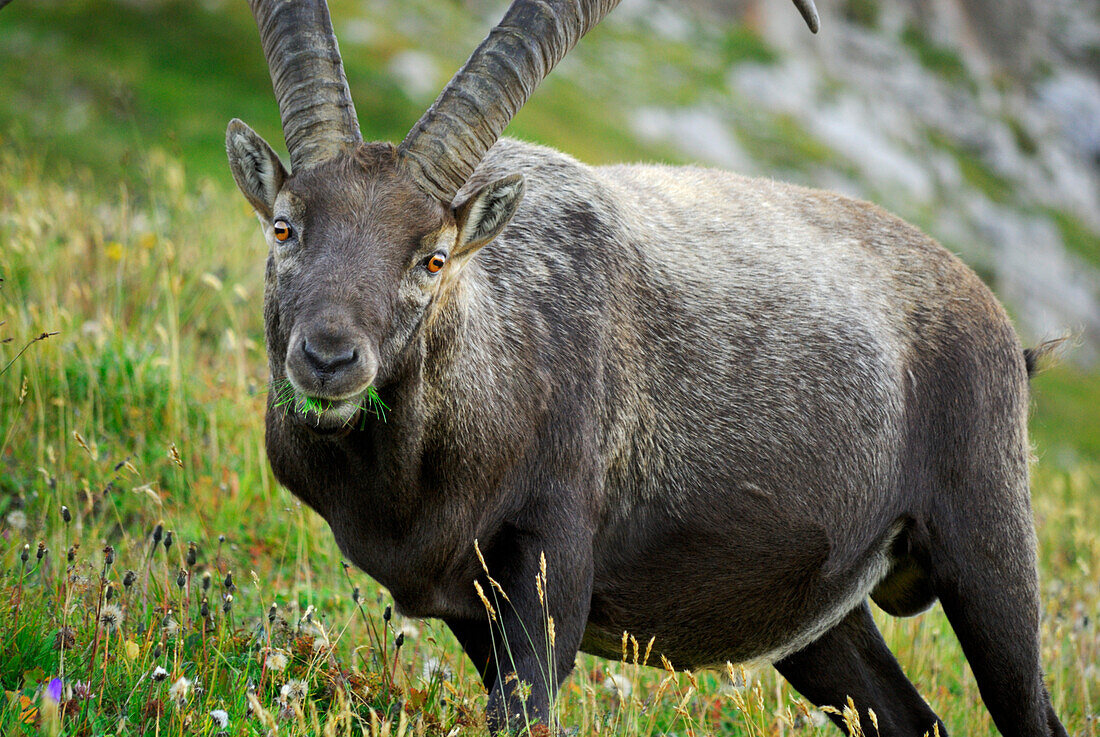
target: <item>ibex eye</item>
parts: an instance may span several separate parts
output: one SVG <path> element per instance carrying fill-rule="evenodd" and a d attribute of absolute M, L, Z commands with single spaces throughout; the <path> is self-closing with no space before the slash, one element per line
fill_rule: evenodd
<path fill-rule="evenodd" d="M 276 239 L 281 242 L 285 241 L 291 236 L 291 227 L 283 220 L 276 220 L 273 224 L 273 232 Z"/>
<path fill-rule="evenodd" d="M 436 273 L 440 271 L 446 262 L 446 254 L 440 252 L 436 252 L 429 257 L 426 263 L 427 270 L 431 273 Z"/>

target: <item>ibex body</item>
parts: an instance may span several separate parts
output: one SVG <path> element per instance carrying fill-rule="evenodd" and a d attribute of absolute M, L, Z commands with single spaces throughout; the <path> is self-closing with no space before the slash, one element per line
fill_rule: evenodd
<path fill-rule="evenodd" d="M 939 597 L 963 645 L 996 723 L 1005 735 L 1063 734 L 1044 687 L 1038 657 L 1038 591 L 1027 475 L 1025 356 L 1002 308 L 972 272 L 926 236 L 873 206 L 825 193 L 706 170 L 632 166 L 590 168 L 550 149 L 495 138 L 512 112 L 475 105 L 479 65 L 500 56 L 492 35 L 400 147 L 359 142 L 324 5 L 255 3 L 295 169 L 289 176 L 269 147 L 239 121 L 230 125 L 227 142 L 235 177 L 259 214 L 270 243 L 265 311 L 272 378 L 327 407 L 322 412 L 268 406 L 268 453 L 278 479 L 327 519 L 345 555 L 388 587 L 404 612 L 447 621 L 490 691 L 489 722 L 494 730 L 550 719 L 551 703 L 579 648 L 617 659 L 625 630 L 682 668 L 767 660 L 816 704 L 874 709 L 881 734 L 918 735 L 944 727 L 901 672 L 870 618 L 867 597 L 892 614 L 917 614 Z M 303 25 L 322 38 L 314 69 L 278 66 L 275 50 Z M 547 23 L 538 3 L 516 2 L 498 35 L 518 55 L 535 53 L 514 31 Z M 391 407 L 385 423 L 364 415 L 359 403 L 370 387 Z M 491 618 L 473 583 L 492 592 L 486 571 L 505 593 Z M 560 4 L 585 30 L 607 10 Z M 319 72 L 321 98 L 294 99 Z M 515 109 L 534 85 L 504 97 Z M 456 119 L 486 120 L 470 134 Z M 555 58 L 530 63 L 545 73 Z"/>

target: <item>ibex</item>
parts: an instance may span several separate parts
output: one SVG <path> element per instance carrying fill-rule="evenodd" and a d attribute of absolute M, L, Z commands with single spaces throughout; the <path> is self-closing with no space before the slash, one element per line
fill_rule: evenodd
<path fill-rule="evenodd" d="M 1029 500 L 1027 420 L 1029 363 L 1003 308 L 975 274 L 928 236 L 874 206 L 837 195 L 708 169 L 653 166 L 589 167 L 551 149 L 497 137 L 556 62 L 616 4 L 616 0 L 517 0 L 400 145 L 363 142 L 324 0 L 250 0 L 278 102 L 292 170 L 246 124 L 231 121 L 226 143 L 234 179 L 259 216 L 269 247 L 264 309 L 271 378 L 300 402 L 268 401 L 267 452 L 277 478 L 328 522 L 344 555 L 388 588 L 401 612 L 445 620 L 485 682 L 491 732 L 555 725 L 552 703 L 579 650 L 618 659 L 624 630 L 682 669 L 767 661 L 814 704 L 843 707 L 851 697 L 867 730 L 872 708 L 881 735 L 946 734 L 946 728 L 906 678 L 873 622 L 867 598 L 892 615 L 914 615 L 940 600 L 1003 735 L 1065 735 L 1045 689 L 1040 662 L 1036 542 Z M 363 409 L 368 394 L 390 408 L 384 422 Z M 813 30 L 818 18 L 810 0 L 795 0 Z M 501 591 L 491 616 L 474 583 L 490 594 Z"/>

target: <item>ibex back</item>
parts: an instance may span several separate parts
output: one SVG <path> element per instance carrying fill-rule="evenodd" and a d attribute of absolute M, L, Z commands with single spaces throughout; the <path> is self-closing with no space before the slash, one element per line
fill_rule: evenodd
<path fill-rule="evenodd" d="M 632 166 L 591 168 L 555 151 L 497 137 L 539 80 L 616 2 L 518 0 L 401 145 L 362 142 L 323 0 L 252 0 L 283 119 L 292 173 L 248 126 L 233 120 L 226 143 L 235 180 L 258 214 L 269 243 L 265 316 L 273 391 L 267 414 L 267 450 L 277 478 L 327 520 L 344 554 L 390 590 L 399 608 L 414 616 L 443 618 L 468 654 L 489 690 L 488 722 L 493 732 L 553 723 L 552 702 L 579 649 L 617 659 L 625 630 L 682 668 L 769 661 L 808 699 L 838 709 L 853 699 L 867 728 L 872 709 L 882 736 L 947 732 L 901 671 L 871 619 L 868 596 L 891 615 L 915 615 L 940 598 L 998 727 L 1004 735 L 1064 735 L 1044 686 L 1039 661 L 1039 607 L 1034 534 L 1029 502 L 1026 356 L 1001 306 L 972 271 L 929 238 L 874 206 L 826 193 L 702 169 Z M 505 593 L 491 618 L 478 591 L 492 592 L 489 576 Z M 363 406 L 370 396 L 390 407 L 384 423 Z M 813 29 L 817 16 L 807 1 L 796 3 Z"/>

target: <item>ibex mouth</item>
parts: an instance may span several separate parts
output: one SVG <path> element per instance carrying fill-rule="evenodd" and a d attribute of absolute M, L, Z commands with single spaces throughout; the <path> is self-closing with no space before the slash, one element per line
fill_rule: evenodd
<path fill-rule="evenodd" d="M 389 408 L 383 401 L 374 387 L 370 386 L 354 395 L 336 398 L 315 396 L 303 392 L 287 378 L 273 386 L 274 395 L 273 408 L 283 411 L 285 415 L 292 415 L 304 425 L 318 432 L 325 433 L 356 429 L 372 415 L 376 419 L 383 421 Z"/>

